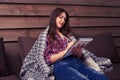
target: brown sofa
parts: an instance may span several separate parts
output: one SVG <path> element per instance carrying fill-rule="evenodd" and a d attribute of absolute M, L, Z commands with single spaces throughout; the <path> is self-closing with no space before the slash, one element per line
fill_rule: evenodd
<path fill-rule="evenodd" d="M 3 38 L 0 38 L 0 80 L 19 80 L 19 79 L 18 75 L 20 70 L 21 64 L 22 62 L 21 61 L 20 54 L 19 53 L 13 54 L 6 54 L 5 52 Z"/>
<path fill-rule="evenodd" d="M 6 54 L 4 49 L 4 45 L 3 38 L 0 38 L 0 80 L 20 80 L 18 76 L 20 71 L 20 68 L 22 64 L 22 62 L 27 54 L 31 48 L 36 39 L 36 38 L 23 37 L 19 37 L 18 40 L 19 47 L 20 49 L 20 53 L 12 54 Z M 112 60 L 113 64 L 113 70 L 109 72 L 105 73 L 105 75 L 109 77 L 110 80 L 120 80 L 120 75 L 119 77 L 120 71 L 120 60 L 117 53 L 114 43 L 113 44 L 111 33 L 105 33 L 101 34 L 88 36 L 78 35 L 77 33 L 76 38 L 81 37 L 93 37 L 94 41 L 92 42 L 88 45 L 86 47 L 88 50 L 96 54 L 97 56 L 110 58 Z"/>

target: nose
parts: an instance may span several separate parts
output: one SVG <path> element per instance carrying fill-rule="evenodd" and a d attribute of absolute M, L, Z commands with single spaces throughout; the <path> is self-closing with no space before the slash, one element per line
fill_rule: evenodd
<path fill-rule="evenodd" d="M 62 17 L 62 22 L 65 23 L 65 19 L 63 18 Z"/>

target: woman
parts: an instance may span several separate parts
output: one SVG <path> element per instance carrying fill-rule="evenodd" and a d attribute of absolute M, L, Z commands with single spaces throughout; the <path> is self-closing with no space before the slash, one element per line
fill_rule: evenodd
<path fill-rule="evenodd" d="M 71 39 L 73 38 L 73 34 L 71 30 L 70 31 L 69 22 L 69 16 L 67 12 L 63 9 L 59 8 L 56 8 L 52 13 L 50 17 L 50 28 L 48 32 L 47 39 L 47 47 L 46 47 L 44 55 L 46 63 L 50 66 L 51 65 L 55 66 L 54 67 L 53 72 L 55 76 L 56 80 L 108 80 L 108 78 L 99 72 L 94 70 L 91 68 L 85 65 L 77 56 L 82 57 L 81 52 L 82 46 L 78 46 L 72 50 L 71 55 L 62 59 L 61 59 L 66 53 L 70 47 L 74 44 L 75 40 L 76 39 Z"/>

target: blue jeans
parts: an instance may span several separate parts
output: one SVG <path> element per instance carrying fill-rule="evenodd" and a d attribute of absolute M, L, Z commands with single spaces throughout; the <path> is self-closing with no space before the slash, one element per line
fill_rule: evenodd
<path fill-rule="evenodd" d="M 108 78 L 102 74 L 92 69 L 87 66 L 79 59 L 73 56 L 70 56 L 63 59 L 64 60 L 57 61 L 54 65 L 54 71 L 53 69 L 56 80 L 108 80 Z"/>

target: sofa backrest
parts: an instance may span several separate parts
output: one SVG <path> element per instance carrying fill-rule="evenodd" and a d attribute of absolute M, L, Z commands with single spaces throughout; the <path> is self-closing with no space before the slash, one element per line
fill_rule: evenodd
<path fill-rule="evenodd" d="M 5 51 L 4 45 L 5 45 L 3 41 L 3 38 L 0 38 L 0 76 L 4 76 L 12 74 L 17 74 L 18 76 L 20 69 L 21 65 L 21 61 L 20 54 L 19 53 L 11 54 L 7 54 Z"/>
<path fill-rule="evenodd" d="M 115 44 L 113 42 L 111 33 L 102 33 L 104 34 L 93 35 L 89 36 L 91 35 L 87 36 L 78 34 L 75 34 L 75 36 L 78 40 L 79 37 L 92 37 L 94 40 L 85 47 L 87 49 L 96 55 L 96 56 L 110 58 L 112 60 L 114 60 L 118 58 L 118 54 L 115 48 Z M 19 45 L 21 53 L 20 54 L 22 58 L 23 61 L 25 57 L 28 53 L 32 47 L 32 46 L 34 43 L 36 39 L 37 38 L 23 37 L 19 37 L 18 40 Z"/>
<path fill-rule="evenodd" d="M 0 76 L 8 75 L 8 69 L 6 59 L 4 47 L 4 44 L 3 39 L 4 38 L 0 37 Z"/>
<path fill-rule="evenodd" d="M 15 54 L 11 53 L 13 54 L 6 54 L 7 62 L 9 74 L 14 74 L 19 75 L 20 70 L 22 63 L 22 62 L 21 58 L 20 53 L 13 53 Z"/>
<path fill-rule="evenodd" d="M 93 35 L 81 35 L 77 34 L 76 36 L 77 38 L 82 37 L 92 37 L 93 39 L 93 41 L 88 44 L 85 48 L 89 50 L 89 51 L 93 53 L 97 56 L 100 57 L 104 57 L 109 58 L 113 61 L 117 59 L 118 59 L 118 54 L 116 50 L 115 45 L 112 39 L 112 35 L 109 31 L 108 33 L 105 33 Z"/>
<path fill-rule="evenodd" d="M 25 37 L 21 37 L 21 35 L 18 39 L 19 49 L 20 47 L 20 53 L 22 61 L 23 61 L 26 56 L 32 47 L 36 39 L 36 38 Z"/>

